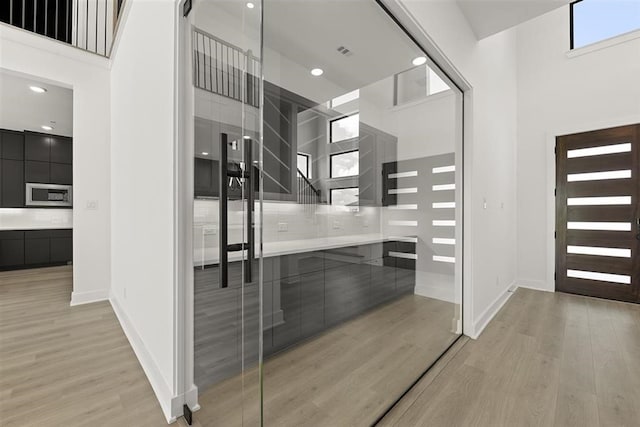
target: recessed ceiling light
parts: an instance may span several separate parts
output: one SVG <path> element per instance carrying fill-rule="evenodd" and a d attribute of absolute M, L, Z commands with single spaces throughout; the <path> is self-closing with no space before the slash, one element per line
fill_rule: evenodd
<path fill-rule="evenodd" d="M 202 152 L 201 154 L 205 156 L 208 156 L 210 154 L 207 152 Z"/>
<path fill-rule="evenodd" d="M 427 62 L 427 58 L 423 56 L 421 56 L 414 58 L 412 61 L 413 65 L 417 66 L 425 64 Z"/>
<path fill-rule="evenodd" d="M 30 89 L 34 92 L 39 93 L 43 93 L 47 92 L 47 89 L 43 88 L 44 87 L 34 86 L 29 86 Z"/>
<path fill-rule="evenodd" d="M 47 125 L 43 125 L 40 127 L 44 130 L 49 131 L 53 130 L 53 127 Z"/>
<path fill-rule="evenodd" d="M 319 68 L 315 68 L 311 70 L 311 74 L 314 76 L 320 76 L 322 75 L 324 71 L 321 69 Z"/>
<path fill-rule="evenodd" d="M 250 2 L 246 3 L 246 7 L 250 9 L 252 9 L 256 6 L 253 4 L 255 3 Z"/>

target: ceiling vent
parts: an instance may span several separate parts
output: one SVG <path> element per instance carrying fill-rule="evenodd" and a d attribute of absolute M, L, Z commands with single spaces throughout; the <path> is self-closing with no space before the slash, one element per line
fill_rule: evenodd
<path fill-rule="evenodd" d="M 343 55 L 348 56 L 354 55 L 353 54 L 353 52 L 346 48 L 347 47 L 341 46 L 337 48 L 337 51 Z"/>

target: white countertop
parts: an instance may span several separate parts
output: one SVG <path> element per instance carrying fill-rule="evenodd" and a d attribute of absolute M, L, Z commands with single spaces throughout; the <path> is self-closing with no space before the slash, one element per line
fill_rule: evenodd
<path fill-rule="evenodd" d="M 359 245 L 373 244 L 391 240 L 390 237 L 379 234 L 364 234 L 360 235 L 354 235 L 330 237 L 316 238 L 301 240 L 266 242 L 263 245 L 264 257 L 272 257 L 284 255 L 317 251 Z M 205 248 L 205 255 L 204 264 L 214 264 L 219 262 L 219 252 L 217 247 L 213 248 Z M 194 254 L 194 264 L 198 266 L 202 265 L 202 250 L 196 246 L 196 250 Z M 242 259 L 241 252 L 233 252 L 229 254 L 229 261 L 236 261 Z M 256 246 L 256 258 L 258 255 L 258 249 Z"/>
<path fill-rule="evenodd" d="M 5 226 L 0 224 L 0 231 L 18 231 L 39 230 L 62 229 L 72 229 L 73 227 L 69 225 L 59 224 L 60 225 L 55 224 L 47 225 L 38 225 L 21 227 L 9 226 Z"/>

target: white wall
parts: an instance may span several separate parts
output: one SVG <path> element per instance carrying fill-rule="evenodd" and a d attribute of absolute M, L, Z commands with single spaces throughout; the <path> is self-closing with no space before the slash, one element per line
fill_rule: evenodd
<path fill-rule="evenodd" d="M 465 272 L 464 328 L 466 335 L 477 336 L 508 296 L 507 290 L 516 280 L 516 196 L 515 192 L 516 124 L 516 35 L 514 29 L 477 41 L 470 27 L 455 2 L 448 0 L 432 1 L 402 0 L 401 3 L 449 61 L 449 65 L 473 88 L 465 94 L 465 261 L 467 268 Z"/>
<path fill-rule="evenodd" d="M 73 259 L 74 263 L 72 305 L 108 298 L 110 278 L 110 218 L 110 182 L 109 121 L 110 113 L 108 60 L 70 48 L 64 44 L 0 23 L 0 42 L 2 46 L 0 57 L 0 68 L 30 76 L 46 82 L 73 89 L 73 163 L 74 199 L 73 222 L 74 233 L 73 242 Z M 96 209 L 87 208 L 89 201 L 95 202 Z"/>
<path fill-rule="evenodd" d="M 518 182 L 518 278 L 524 285 L 554 291 L 553 277 L 555 252 L 553 246 L 554 214 L 554 200 L 553 195 L 555 162 L 553 151 L 555 136 L 640 122 L 640 34 L 634 39 L 598 50 L 587 47 L 574 52 L 569 56 L 569 7 L 563 7 L 517 27 L 518 47 L 518 155 L 517 160 Z"/>
<path fill-rule="evenodd" d="M 180 399 L 176 323 L 175 196 L 174 187 L 176 88 L 175 77 L 177 8 L 174 0 L 127 1 L 122 30 L 118 37 L 112 58 L 111 81 L 111 166 L 112 182 L 111 273 L 112 277 L 111 300 L 117 315 L 150 381 L 167 419 L 172 420 L 183 411 Z"/>

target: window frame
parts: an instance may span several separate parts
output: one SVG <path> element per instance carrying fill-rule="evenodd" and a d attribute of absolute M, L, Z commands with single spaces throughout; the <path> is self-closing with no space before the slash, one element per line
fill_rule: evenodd
<path fill-rule="evenodd" d="M 350 153 L 357 152 L 359 153 L 359 148 L 349 150 L 332 153 L 329 154 L 329 178 L 332 179 L 339 179 L 359 177 L 359 173 L 355 175 L 335 176 L 333 176 L 333 167 L 332 169 L 333 161 L 333 157 Z M 359 155 L 358 157 L 358 170 L 359 168 Z M 345 187 L 348 188 L 352 188 L 350 187 Z"/>
<path fill-rule="evenodd" d="M 329 128 L 329 144 L 338 143 L 351 140 L 358 138 L 359 138 L 360 134 L 359 129 L 358 130 L 358 136 L 353 137 L 344 139 L 337 141 L 333 141 L 333 128 L 332 124 L 337 121 L 360 114 L 360 111 L 356 111 L 354 112 L 349 114 L 345 114 L 340 116 L 333 119 L 330 119 L 328 124 Z"/>
<path fill-rule="evenodd" d="M 306 171 L 302 171 L 305 173 L 305 178 L 310 179 L 311 179 L 310 173 L 311 165 L 311 155 L 306 153 L 301 152 L 297 152 L 297 156 L 300 156 L 306 157 Z M 296 158 L 296 167 L 297 165 L 297 157 Z"/>
<path fill-rule="evenodd" d="M 574 50 L 574 5 L 581 2 L 583 0 L 575 0 L 577 1 L 572 1 L 570 4 L 570 31 L 569 29 L 570 35 L 570 50 Z"/>
<path fill-rule="evenodd" d="M 359 186 L 348 186 L 346 187 L 338 187 L 330 188 L 329 191 L 329 205 L 334 205 L 333 202 L 333 191 L 336 190 L 341 190 L 354 189 L 358 190 L 358 205 L 360 202 L 360 198 L 359 200 L 360 195 L 359 190 Z M 345 205 L 336 205 L 339 206 L 351 207 L 353 206 Z"/>
<path fill-rule="evenodd" d="M 569 51 L 579 50 L 614 38 L 623 36 L 629 33 L 632 33 L 637 31 L 640 32 L 640 27 L 630 31 L 625 32 L 592 42 L 588 44 L 575 48 L 575 25 L 574 6 L 577 4 L 582 2 L 584 0 L 575 0 L 570 3 L 569 24 Z"/>

